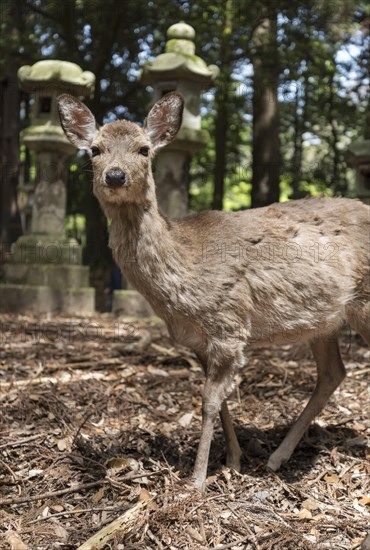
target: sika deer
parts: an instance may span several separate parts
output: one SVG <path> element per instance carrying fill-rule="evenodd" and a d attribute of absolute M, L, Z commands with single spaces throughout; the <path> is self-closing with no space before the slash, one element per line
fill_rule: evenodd
<path fill-rule="evenodd" d="M 90 110 L 71 95 L 59 96 L 59 113 L 65 133 L 75 146 L 87 150 L 92 159 L 94 175 L 94 192 L 107 216 L 111 219 L 110 242 L 114 257 L 124 273 L 166 323 L 173 338 L 193 349 L 202 363 L 206 377 L 203 396 L 202 429 L 193 477 L 196 488 L 204 488 L 211 442 L 216 415 L 220 414 L 226 442 L 228 466 L 239 469 L 241 451 L 230 419 L 226 400 L 233 388 L 234 374 L 243 365 L 245 348 L 256 343 L 279 343 L 306 340 L 310 343 L 317 366 L 317 385 L 308 404 L 279 447 L 270 457 L 267 465 L 275 471 L 289 459 L 305 431 L 346 375 L 335 335 L 344 319 L 370 343 L 370 208 L 358 201 L 340 198 L 311 198 L 240 212 L 209 211 L 191 215 L 182 220 L 169 220 L 162 216 L 157 205 L 151 162 L 156 151 L 173 140 L 182 123 L 183 99 L 178 93 L 170 93 L 158 101 L 149 112 L 144 129 L 128 121 L 117 121 L 98 127 Z"/>

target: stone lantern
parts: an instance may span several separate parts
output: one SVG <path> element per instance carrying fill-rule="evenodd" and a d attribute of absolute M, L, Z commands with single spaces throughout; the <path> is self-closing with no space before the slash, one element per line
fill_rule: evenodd
<path fill-rule="evenodd" d="M 356 179 L 355 181 L 357 197 L 370 205 L 370 99 L 369 102 L 365 123 L 364 134 L 364 138 L 350 144 L 347 151 L 345 159 L 347 163 L 350 167 L 355 169 Z"/>
<path fill-rule="evenodd" d="M 164 53 L 159 55 L 154 61 L 147 62 L 143 67 L 140 78 L 142 83 L 153 87 L 153 103 L 169 92 L 177 90 L 184 98 L 185 102 L 182 126 L 174 141 L 159 152 L 156 160 L 155 177 L 157 196 L 161 212 L 171 218 L 180 218 L 186 215 L 188 210 L 188 190 L 189 168 L 191 156 L 202 148 L 207 141 L 208 135 L 201 127 L 200 103 L 202 90 L 208 89 L 219 73 L 218 67 L 214 65 L 207 66 L 205 62 L 195 54 L 195 30 L 189 25 L 181 22 L 171 26 L 166 33 L 168 39 Z M 126 290 L 116 290 L 113 294 L 113 312 L 119 315 L 144 317 L 153 315 L 151 308 L 142 296 L 127 284 Z"/>
<path fill-rule="evenodd" d="M 84 72 L 77 64 L 56 60 L 45 60 L 19 69 L 18 78 L 21 89 L 31 94 L 31 124 L 21 132 L 21 142 L 35 155 L 36 175 L 34 186 L 25 181 L 27 188 L 33 187 L 31 225 L 30 234 L 21 236 L 12 246 L 9 261 L 3 265 L 3 278 L 5 284 L 0 284 L 1 310 L 14 312 L 30 310 L 38 313 L 51 312 L 90 314 L 94 311 L 95 301 L 94 289 L 89 287 L 89 268 L 82 265 L 82 248 L 75 239 L 67 238 L 65 234 L 66 202 L 66 185 L 68 173 L 66 159 L 77 150 L 66 138 L 60 124 L 57 110 L 56 97 L 62 93 L 68 93 L 81 98 L 90 97 L 94 89 L 95 77 L 92 72 Z"/>
<path fill-rule="evenodd" d="M 169 27 L 167 34 L 168 40 L 165 47 L 165 53 L 161 54 L 153 61 L 147 62 L 142 69 L 141 78 L 142 84 L 153 86 L 153 103 L 170 91 L 177 91 L 184 97 L 185 103 L 182 126 L 175 140 L 158 154 L 155 177 L 159 204 L 162 212 L 169 217 L 183 217 L 188 211 L 188 185 L 189 167 L 191 156 L 205 145 L 208 137 L 206 132 L 201 129 L 200 101 L 202 90 L 208 89 L 219 73 L 218 67 L 214 65 L 207 66 L 204 60 L 195 54 L 195 31 L 190 25 L 180 22 Z"/>

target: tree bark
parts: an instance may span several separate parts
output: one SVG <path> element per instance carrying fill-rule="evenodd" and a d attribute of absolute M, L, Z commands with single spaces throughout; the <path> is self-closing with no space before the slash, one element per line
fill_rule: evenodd
<path fill-rule="evenodd" d="M 19 180 L 20 153 L 19 148 L 20 117 L 19 113 L 20 107 L 20 92 L 17 79 L 18 61 L 16 57 L 9 55 L 5 62 L 3 77 L 1 81 L 0 104 L 0 137 L 1 148 L 0 159 L 1 169 L 0 192 L 0 230 L 2 249 L 8 250 L 10 246 L 22 233 L 20 217 L 17 202 L 17 191 Z M 9 16 L 6 26 L 6 33 L 16 44 L 19 40 L 20 26 L 20 17 L 19 2 L 15 0 L 11 4 Z"/>
<path fill-rule="evenodd" d="M 328 117 L 330 125 L 332 138 L 330 144 L 332 149 L 333 155 L 332 175 L 331 182 L 331 187 L 335 193 L 345 194 L 347 186 L 345 180 L 341 178 L 340 169 L 340 153 L 338 147 L 339 138 L 335 109 L 335 99 L 334 78 L 333 74 L 330 79 L 329 86 L 330 91 L 329 98 L 329 117 Z"/>
<path fill-rule="evenodd" d="M 228 106 L 229 96 L 227 87 L 229 82 L 223 77 L 216 92 L 215 101 L 216 108 L 215 131 L 215 157 L 214 180 L 214 186 L 212 208 L 218 210 L 223 210 L 224 186 L 226 171 L 227 138 L 228 122 Z M 228 67 L 226 70 L 221 72 L 221 75 L 228 71 Z"/>
<path fill-rule="evenodd" d="M 228 122 L 228 111 L 230 84 L 231 80 L 230 63 L 230 37 L 232 30 L 232 4 L 231 0 L 227 0 L 224 13 L 224 29 L 221 36 L 220 51 L 220 75 L 215 97 L 216 114 L 215 127 L 215 158 L 214 181 L 214 189 L 212 207 L 213 209 L 222 210 L 223 206 L 224 190 L 224 183 L 226 174 L 227 164 L 226 160 L 227 152 Z"/>
<path fill-rule="evenodd" d="M 108 238 L 109 238 L 106 218 L 93 194 L 91 192 L 86 195 L 84 215 L 86 216 L 86 244 L 84 252 L 84 261 L 94 269 L 100 266 L 113 265 L 112 255 L 108 245 Z M 110 16 L 105 18 L 106 30 L 104 34 L 106 38 L 93 62 L 91 69 L 94 73 L 96 78 L 96 86 L 94 95 L 91 100 L 86 102 L 89 107 L 97 119 L 98 123 L 102 123 L 102 119 L 106 108 L 101 100 L 100 82 L 104 74 L 106 64 L 110 62 L 109 54 L 112 50 L 122 23 L 126 8 L 124 2 L 113 0 L 112 9 L 114 6 L 115 16 L 113 23 Z"/>
<path fill-rule="evenodd" d="M 254 70 L 253 87 L 253 137 L 252 186 L 251 201 L 252 207 L 258 207 L 270 204 L 279 200 L 280 158 L 278 89 L 279 73 L 277 37 L 277 12 L 274 1 L 268 4 L 267 12 L 255 30 L 253 38 L 253 54 L 252 58 Z"/>
<path fill-rule="evenodd" d="M 306 71 L 303 76 L 302 80 L 297 80 L 297 84 L 301 83 L 304 88 L 303 93 L 303 104 L 301 108 L 300 103 L 300 90 L 297 86 L 294 127 L 294 148 L 292 162 L 292 193 L 290 197 L 292 199 L 299 199 L 304 197 L 306 193 L 300 189 L 300 184 L 302 179 L 303 139 L 303 135 L 307 118 L 308 106 L 308 96 L 309 98 L 308 88 L 309 84 L 308 79 L 308 72 Z M 302 108 L 302 114 L 298 113 Z"/>

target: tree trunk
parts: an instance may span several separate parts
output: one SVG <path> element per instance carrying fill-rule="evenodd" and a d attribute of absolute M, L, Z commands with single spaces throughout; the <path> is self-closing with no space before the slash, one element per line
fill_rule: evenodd
<path fill-rule="evenodd" d="M 253 38 L 253 65 L 254 69 L 253 90 L 253 135 L 252 188 L 251 201 L 252 207 L 258 207 L 270 204 L 279 200 L 280 158 L 278 90 L 279 73 L 277 35 L 277 15 L 275 2 L 268 3 L 267 13 L 255 30 Z"/>
<path fill-rule="evenodd" d="M 11 243 L 15 241 L 21 234 L 21 224 L 17 202 L 17 189 L 19 181 L 19 170 L 20 158 L 19 143 L 20 121 L 20 92 L 17 79 L 18 61 L 15 56 L 10 56 L 5 62 L 5 67 L 1 83 L 0 102 L 1 155 L 0 160 L 1 168 L 0 191 L 0 228 L 2 248 L 8 250 Z M 20 26 L 20 14 L 18 2 L 14 0 L 11 5 L 10 16 L 6 25 L 6 35 L 17 44 L 19 40 Z"/>
<path fill-rule="evenodd" d="M 86 217 L 86 244 L 84 252 L 84 260 L 94 269 L 100 266 L 113 265 L 112 255 L 108 245 L 108 231 L 106 218 L 93 194 L 89 191 L 86 196 L 84 213 Z M 105 108 L 101 101 L 101 92 L 99 88 L 100 82 L 104 74 L 106 64 L 109 62 L 109 53 L 112 49 L 120 28 L 120 22 L 125 12 L 125 2 L 113 2 L 116 14 L 113 24 L 110 17 L 106 17 L 107 30 L 106 39 L 99 50 L 99 54 L 94 60 L 91 69 L 95 75 L 97 84 L 95 90 L 94 97 L 87 103 L 99 123 L 102 123 Z"/>
<path fill-rule="evenodd" d="M 299 85 L 297 86 L 296 97 L 296 105 L 294 125 L 294 148 L 292 162 L 292 193 L 290 197 L 292 199 L 299 199 L 304 197 L 306 193 L 300 189 L 300 185 L 302 178 L 302 162 L 303 140 L 303 135 L 307 118 L 308 104 L 308 88 L 309 84 L 308 79 L 308 70 L 304 74 L 302 81 L 298 80 L 298 85 L 301 81 L 304 88 L 303 97 L 303 105 L 300 105 L 300 90 Z"/>
<path fill-rule="evenodd" d="M 340 153 L 338 147 L 339 136 L 335 110 L 335 99 L 334 78 L 333 74 L 330 79 L 329 86 L 330 91 L 329 98 L 329 120 L 332 138 L 330 143 L 333 154 L 332 176 L 331 181 L 331 187 L 335 193 L 345 194 L 347 188 L 346 181 L 341 177 L 340 170 Z"/>
<path fill-rule="evenodd" d="M 232 0 L 227 0 L 224 13 L 224 28 L 221 36 L 220 49 L 220 76 L 215 98 L 216 115 L 215 126 L 215 158 L 214 181 L 214 189 L 212 207 L 213 209 L 222 210 L 223 206 L 224 190 L 224 183 L 226 174 L 227 164 L 226 160 L 227 152 L 228 118 L 228 111 L 230 84 L 231 80 L 230 65 L 230 37 L 232 30 Z"/>
<path fill-rule="evenodd" d="M 215 99 L 216 112 L 215 129 L 215 157 L 214 180 L 214 190 L 213 195 L 212 208 L 218 210 L 223 210 L 224 184 L 226 173 L 227 136 L 228 122 L 228 103 L 229 99 L 228 95 L 228 83 L 227 78 L 221 78 L 219 86 L 217 89 Z M 228 67 L 226 70 L 222 71 L 221 75 L 228 71 Z"/>

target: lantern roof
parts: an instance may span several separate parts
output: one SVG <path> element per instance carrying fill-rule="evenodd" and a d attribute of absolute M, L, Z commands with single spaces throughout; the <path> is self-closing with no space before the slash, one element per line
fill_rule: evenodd
<path fill-rule="evenodd" d="M 196 34 L 194 28 L 184 22 L 179 22 L 169 27 L 167 31 L 167 42 L 165 48 L 165 52 L 156 57 L 153 61 L 149 61 L 144 64 L 141 75 L 141 79 L 144 84 L 152 85 L 161 80 L 172 80 L 185 79 L 197 82 L 204 88 L 208 88 L 213 80 L 219 75 L 219 68 L 215 65 L 207 65 L 205 61 L 195 53 L 195 44 L 194 42 Z"/>
<path fill-rule="evenodd" d="M 70 62 L 58 60 L 43 60 L 37 62 L 31 66 L 23 66 L 18 69 L 18 78 L 21 89 L 27 92 L 34 92 L 51 87 L 63 91 L 67 91 L 78 96 L 89 97 L 93 94 L 95 79 L 95 75 L 89 71 L 83 71 L 77 64 Z"/>
<path fill-rule="evenodd" d="M 370 139 L 363 139 L 350 144 L 347 150 L 346 157 L 346 162 L 351 166 L 355 166 L 360 163 L 365 162 L 370 162 Z"/>

